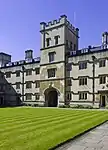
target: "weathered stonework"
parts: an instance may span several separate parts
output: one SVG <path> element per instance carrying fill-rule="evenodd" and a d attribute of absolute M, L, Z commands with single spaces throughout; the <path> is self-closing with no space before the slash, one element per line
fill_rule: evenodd
<path fill-rule="evenodd" d="M 95 107 L 99 107 L 101 105 L 108 105 L 108 62 L 108 34 L 106 31 L 102 36 L 102 45 L 95 47 L 89 47 L 85 49 L 79 50 L 78 47 L 79 30 L 71 25 L 67 19 L 67 16 L 64 15 L 59 18 L 61 19 L 48 23 L 41 22 L 40 26 L 41 40 L 40 58 L 32 58 L 32 50 L 26 51 L 26 55 L 28 58 L 24 60 L 16 62 L 10 62 L 12 57 L 4 53 L 0 53 L 0 60 L 1 66 L 0 70 L 4 78 L 0 77 L 0 104 L 6 104 L 17 105 L 18 103 L 17 97 L 20 98 L 20 102 L 28 104 L 44 105 L 46 100 L 50 101 L 48 105 L 52 106 L 53 101 L 54 99 L 58 100 L 57 102 L 57 106 L 60 105 L 68 104 L 72 105 L 81 104 L 81 105 L 88 104 Z M 80 77 L 87 78 L 87 84 L 79 85 Z M 48 69 L 54 69 L 54 75 L 48 77 Z M 101 59 L 105 59 L 105 65 L 100 67 L 99 68 L 99 63 Z M 87 64 L 85 68 L 80 68 L 80 62 L 86 62 Z M 101 84 L 100 81 L 100 75 L 105 77 L 105 82 Z M 6 77 L 7 72 L 11 74 L 10 77 Z M 49 57 L 50 53 L 54 53 L 53 57 Z M 19 76 L 16 75 L 18 71 L 21 72 Z M 27 87 L 28 80 L 30 83 L 29 87 Z M 27 70 L 31 70 L 32 71 L 27 74 Z M 94 63 L 93 57 L 97 58 Z M 68 80 L 69 80 L 73 83 L 71 85 Z M 95 69 L 93 68 L 93 64 L 95 64 Z M 47 95 L 45 98 L 45 91 L 46 91 Z M 58 37 L 56 42 L 56 37 Z M 94 71 L 94 76 L 92 75 Z M 49 40 L 49 43 L 46 41 Z M 70 68 L 67 66 L 70 65 Z M 19 84 L 19 87 L 16 86 Z M 56 106 L 55 102 L 54 107 Z M 35 71 L 38 70 L 38 72 Z"/>
<path fill-rule="evenodd" d="M 64 63 L 59 63 L 57 64 L 52 64 L 44 66 L 41 66 L 40 68 L 41 72 L 40 76 L 40 80 L 47 80 L 48 78 L 48 74 L 47 70 L 52 68 L 56 68 L 56 77 L 54 77 L 58 79 L 59 78 L 64 78 L 65 77 L 64 72 Z"/>
<path fill-rule="evenodd" d="M 64 80 L 57 80 L 53 81 L 49 80 L 51 81 L 44 81 L 40 82 L 40 94 L 41 98 L 40 99 L 41 101 L 45 101 L 45 93 L 44 93 L 46 89 L 50 88 L 50 84 L 52 84 L 52 87 L 57 90 L 60 94 L 59 97 L 59 101 L 64 101 L 64 85 L 63 84 Z"/>

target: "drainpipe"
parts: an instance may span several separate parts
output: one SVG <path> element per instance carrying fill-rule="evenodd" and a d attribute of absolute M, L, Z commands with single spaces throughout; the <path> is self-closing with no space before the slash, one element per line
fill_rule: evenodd
<path fill-rule="evenodd" d="M 93 94 L 93 104 L 94 106 L 95 98 L 95 65 L 96 57 L 94 56 L 92 56 L 93 64 L 93 78 L 92 82 L 93 80 L 92 85 L 92 89 L 93 91 L 92 90 Z"/>
<path fill-rule="evenodd" d="M 26 67 L 22 66 L 22 102 L 24 102 L 24 72 L 25 68 Z"/>

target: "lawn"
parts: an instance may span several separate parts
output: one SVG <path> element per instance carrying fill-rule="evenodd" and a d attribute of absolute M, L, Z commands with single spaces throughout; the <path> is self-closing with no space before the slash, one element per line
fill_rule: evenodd
<path fill-rule="evenodd" d="M 68 139 L 73 137 L 86 130 L 103 122 L 108 119 L 108 113 L 107 111 L 91 110 L 71 110 L 66 109 L 36 108 L 1 108 L 0 111 L 0 150 L 47 150 Z"/>

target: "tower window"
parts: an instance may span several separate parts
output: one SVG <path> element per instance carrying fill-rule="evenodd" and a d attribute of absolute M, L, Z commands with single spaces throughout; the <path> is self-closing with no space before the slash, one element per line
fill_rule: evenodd
<path fill-rule="evenodd" d="M 52 69 L 48 69 L 48 78 L 55 77 L 55 73 L 56 69 L 54 68 Z"/>
<path fill-rule="evenodd" d="M 50 42 L 51 38 L 48 38 L 46 39 L 47 47 L 50 46 Z"/>
<path fill-rule="evenodd" d="M 55 52 L 50 52 L 49 55 L 49 62 L 55 61 L 54 60 Z"/>
<path fill-rule="evenodd" d="M 58 40 L 59 36 L 55 36 L 54 39 L 55 37 L 55 45 L 59 44 L 58 43 Z"/>

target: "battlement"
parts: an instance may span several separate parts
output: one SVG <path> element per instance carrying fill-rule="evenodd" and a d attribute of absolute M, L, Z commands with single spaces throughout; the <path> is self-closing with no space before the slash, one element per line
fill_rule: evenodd
<path fill-rule="evenodd" d="M 40 59 L 42 58 L 38 57 L 36 58 L 32 58 L 28 60 L 22 60 L 14 62 L 9 62 L 5 64 L 0 65 L 0 70 L 2 68 L 15 67 L 24 65 L 36 63 L 40 63 Z"/>
<path fill-rule="evenodd" d="M 79 29 L 74 27 L 68 20 L 66 15 L 61 15 L 63 16 L 59 16 L 61 17 L 57 20 L 49 21 L 48 23 L 44 22 L 41 22 L 40 25 L 40 30 L 42 31 L 43 30 L 47 30 L 51 28 L 54 28 L 55 26 L 55 28 L 61 25 L 65 25 L 73 32 L 77 35 L 78 35 L 78 33 Z"/>

